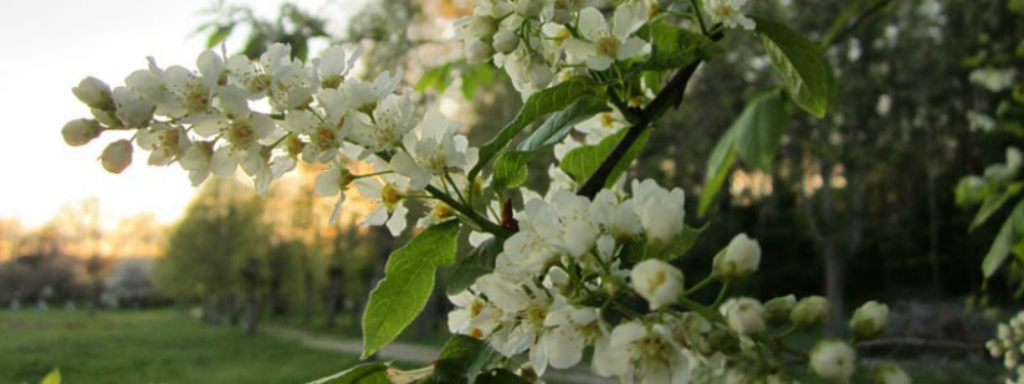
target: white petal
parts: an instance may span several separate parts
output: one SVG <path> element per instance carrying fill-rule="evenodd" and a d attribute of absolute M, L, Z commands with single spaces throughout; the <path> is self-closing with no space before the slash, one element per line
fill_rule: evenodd
<path fill-rule="evenodd" d="M 604 56 L 593 56 L 586 59 L 586 64 L 590 69 L 598 71 L 602 71 L 606 70 L 610 67 L 613 62 L 611 58 Z"/>
<path fill-rule="evenodd" d="M 607 22 L 601 12 L 595 8 L 591 7 L 587 7 L 580 12 L 579 19 L 579 31 L 587 40 L 596 41 L 603 37 L 609 36 L 609 34 Z"/>
<path fill-rule="evenodd" d="M 247 156 L 247 151 L 239 150 L 230 146 L 223 146 L 215 151 L 211 159 L 210 170 L 216 175 L 220 177 L 229 177 L 233 175 L 242 161 Z"/>
<path fill-rule="evenodd" d="M 321 173 L 315 180 L 315 193 L 320 196 L 332 196 L 337 195 L 340 191 L 340 173 L 332 168 Z"/>
<path fill-rule="evenodd" d="M 645 327 L 639 323 L 635 322 L 629 322 L 618 325 L 612 332 L 610 340 L 610 346 L 613 348 L 624 347 L 645 336 L 647 332 Z"/>
<path fill-rule="evenodd" d="M 379 200 L 381 197 L 383 186 L 380 181 L 374 178 L 361 178 L 353 181 L 353 183 L 362 196 L 368 199 Z"/>
<path fill-rule="evenodd" d="M 613 22 L 614 36 L 622 40 L 630 34 L 634 32 L 642 26 L 647 20 L 649 12 L 648 8 L 645 2 L 641 1 L 635 1 L 624 4 L 616 9 Z"/>
<path fill-rule="evenodd" d="M 622 44 L 619 47 L 616 53 L 616 60 L 624 60 L 645 54 L 645 51 L 649 52 L 650 47 L 644 40 L 634 37 L 628 39 Z"/>
<path fill-rule="evenodd" d="M 387 222 L 387 226 L 393 236 L 399 236 L 407 226 L 407 220 L 406 216 L 408 212 L 408 208 L 406 208 L 404 204 L 399 203 L 391 217 Z"/>

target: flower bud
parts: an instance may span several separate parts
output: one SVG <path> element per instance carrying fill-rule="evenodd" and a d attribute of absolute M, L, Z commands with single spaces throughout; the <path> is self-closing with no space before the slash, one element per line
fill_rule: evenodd
<path fill-rule="evenodd" d="M 714 257 L 713 264 L 713 273 L 716 278 L 728 281 L 735 281 L 744 279 L 757 270 L 760 262 L 761 254 L 761 249 L 757 241 L 751 239 L 745 234 L 739 234 L 732 239 L 727 248 Z"/>
<path fill-rule="evenodd" d="M 494 53 L 493 49 L 491 45 L 479 39 L 474 39 L 467 42 L 465 48 L 465 53 L 468 63 L 475 64 L 481 63 L 489 59 Z"/>
<path fill-rule="evenodd" d="M 854 349 L 844 342 L 832 339 L 833 340 L 822 340 L 817 343 L 810 352 L 809 367 L 817 375 L 825 379 L 842 383 L 848 383 L 856 367 L 856 354 Z"/>
<path fill-rule="evenodd" d="M 826 298 L 819 296 L 812 296 L 801 299 L 794 307 L 790 314 L 790 318 L 796 328 L 804 330 L 819 326 L 826 321 L 830 308 L 830 304 Z"/>
<path fill-rule="evenodd" d="M 87 77 L 80 82 L 78 86 L 73 88 L 72 91 L 79 100 L 92 108 L 104 110 L 113 110 L 114 104 L 109 86 L 97 78 L 91 77 Z"/>
<path fill-rule="evenodd" d="M 544 7 L 544 2 L 540 0 L 518 0 L 515 10 L 516 13 L 526 19 L 535 19 L 539 17 Z"/>
<path fill-rule="evenodd" d="M 497 23 L 495 19 L 487 16 L 471 16 L 457 20 L 454 24 L 455 32 L 456 36 L 462 39 L 482 39 L 490 36 L 495 33 L 497 27 Z"/>
<path fill-rule="evenodd" d="M 889 310 L 886 304 L 881 304 L 875 301 L 869 301 L 856 310 L 850 320 L 849 326 L 854 336 L 860 340 L 868 340 L 877 337 L 883 333 L 888 322 Z"/>
<path fill-rule="evenodd" d="M 519 38 L 513 31 L 507 30 L 503 30 L 496 33 L 494 36 L 493 48 L 499 53 L 506 54 L 515 50 L 519 43 Z"/>
<path fill-rule="evenodd" d="M 733 298 L 725 302 L 719 309 L 720 313 L 726 318 L 726 321 L 730 328 L 740 335 L 754 335 L 763 332 L 765 328 L 765 311 L 761 303 L 756 300 L 749 298 Z"/>
<path fill-rule="evenodd" d="M 128 140 L 118 140 L 108 145 L 102 153 L 100 159 L 103 167 L 110 173 L 118 174 L 125 170 L 132 162 L 132 157 L 133 147 Z"/>
<path fill-rule="evenodd" d="M 675 304 L 683 291 L 684 283 L 684 277 L 681 271 L 673 266 L 663 261 L 655 259 L 650 259 L 641 262 L 634 266 L 630 273 L 632 289 L 649 302 L 651 310 L 655 310 L 664 306 Z"/>
<path fill-rule="evenodd" d="M 790 319 L 790 313 L 797 302 L 794 295 L 791 294 L 786 296 L 774 298 L 768 301 L 764 304 L 766 321 L 768 325 L 776 327 L 786 324 Z"/>
<path fill-rule="evenodd" d="M 530 81 L 533 86 L 537 88 L 544 88 L 550 84 L 553 75 L 550 67 L 541 60 L 534 60 L 531 65 L 529 74 L 530 76 Z"/>
<path fill-rule="evenodd" d="M 911 384 L 912 380 L 908 374 L 899 366 L 895 364 L 883 364 L 875 367 L 870 374 L 870 379 L 872 384 Z"/>
<path fill-rule="evenodd" d="M 67 144 L 73 146 L 80 146 L 86 144 L 100 135 L 103 128 L 96 120 L 86 119 L 77 119 L 69 122 L 62 128 L 62 136 Z"/>

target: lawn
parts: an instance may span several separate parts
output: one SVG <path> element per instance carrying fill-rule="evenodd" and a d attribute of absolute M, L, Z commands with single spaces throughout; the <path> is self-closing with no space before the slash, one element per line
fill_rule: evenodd
<path fill-rule="evenodd" d="M 59 368 L 66 384 L 138 383 L 301 383 L 334 373 L 352 365 L 356 358 L 331 352 L 312 350 L 297 344 L 261 334 L 245 335 L 238 329 L 225 326 L 209 326 L 170 310 L 131 312 L 102 312 L 94 316 L 82 311 L 73 312 L 53 310 L 47 312 L 27 311 L 0 311 L 0 383 L 36 383 L 53 368 Z"/>

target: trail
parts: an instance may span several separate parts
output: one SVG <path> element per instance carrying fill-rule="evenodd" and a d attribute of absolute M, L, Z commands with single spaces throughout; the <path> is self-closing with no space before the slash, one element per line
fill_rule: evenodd
<path fill-rule="evenodd" d="M 264 333 L 286 339 L 297 341 L 311 348 L 325 350 L 341 352 L 358 356 L 362 351 L 362 344 L 361 340 L 346 339 L 337 337 L 312 334 L 303 330 L 286 327 L 269 325 L 260 328 Z M 380 350 L 377 355 L 384 360 L 396 360 L 424 365 L 431 364 L 439 352 L 438 348 L 427 346 L 397 342 L 392 342 Z M 581 366 L 570 370 L 559 370 L 549 369 L 544 378 L 553 381 L 570 384 L 599 384 L 614 383 L 609 379 L 602 378 L 591 374 L 584 363 Z"/>

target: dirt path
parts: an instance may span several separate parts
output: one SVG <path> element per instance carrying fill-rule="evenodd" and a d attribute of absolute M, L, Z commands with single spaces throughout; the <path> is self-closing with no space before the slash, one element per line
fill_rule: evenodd
<path fill-rule="evenodd" d="M 330 336 L 316 335 L 299 329 L 277 326 L 263 326 L 262 331 L 271 335 L 299 342 L 311 348 L 341 352 L 358 356 L 362 350 L 361 340 L 345 339 Z M 439 349 L 433 347 L 404 343 L 394 342 L 380 349 L 378 356 L 385 360 L 397 360 L 425 365 L 433 362 L 434 358 L 438 355 Z M 580 367 L 570 370 L 550 370 L 544 378 L 562 383 L 583 384 L 601 384 L 610 383 L 614 381 L 595 376 L 585 368 Z"/>

